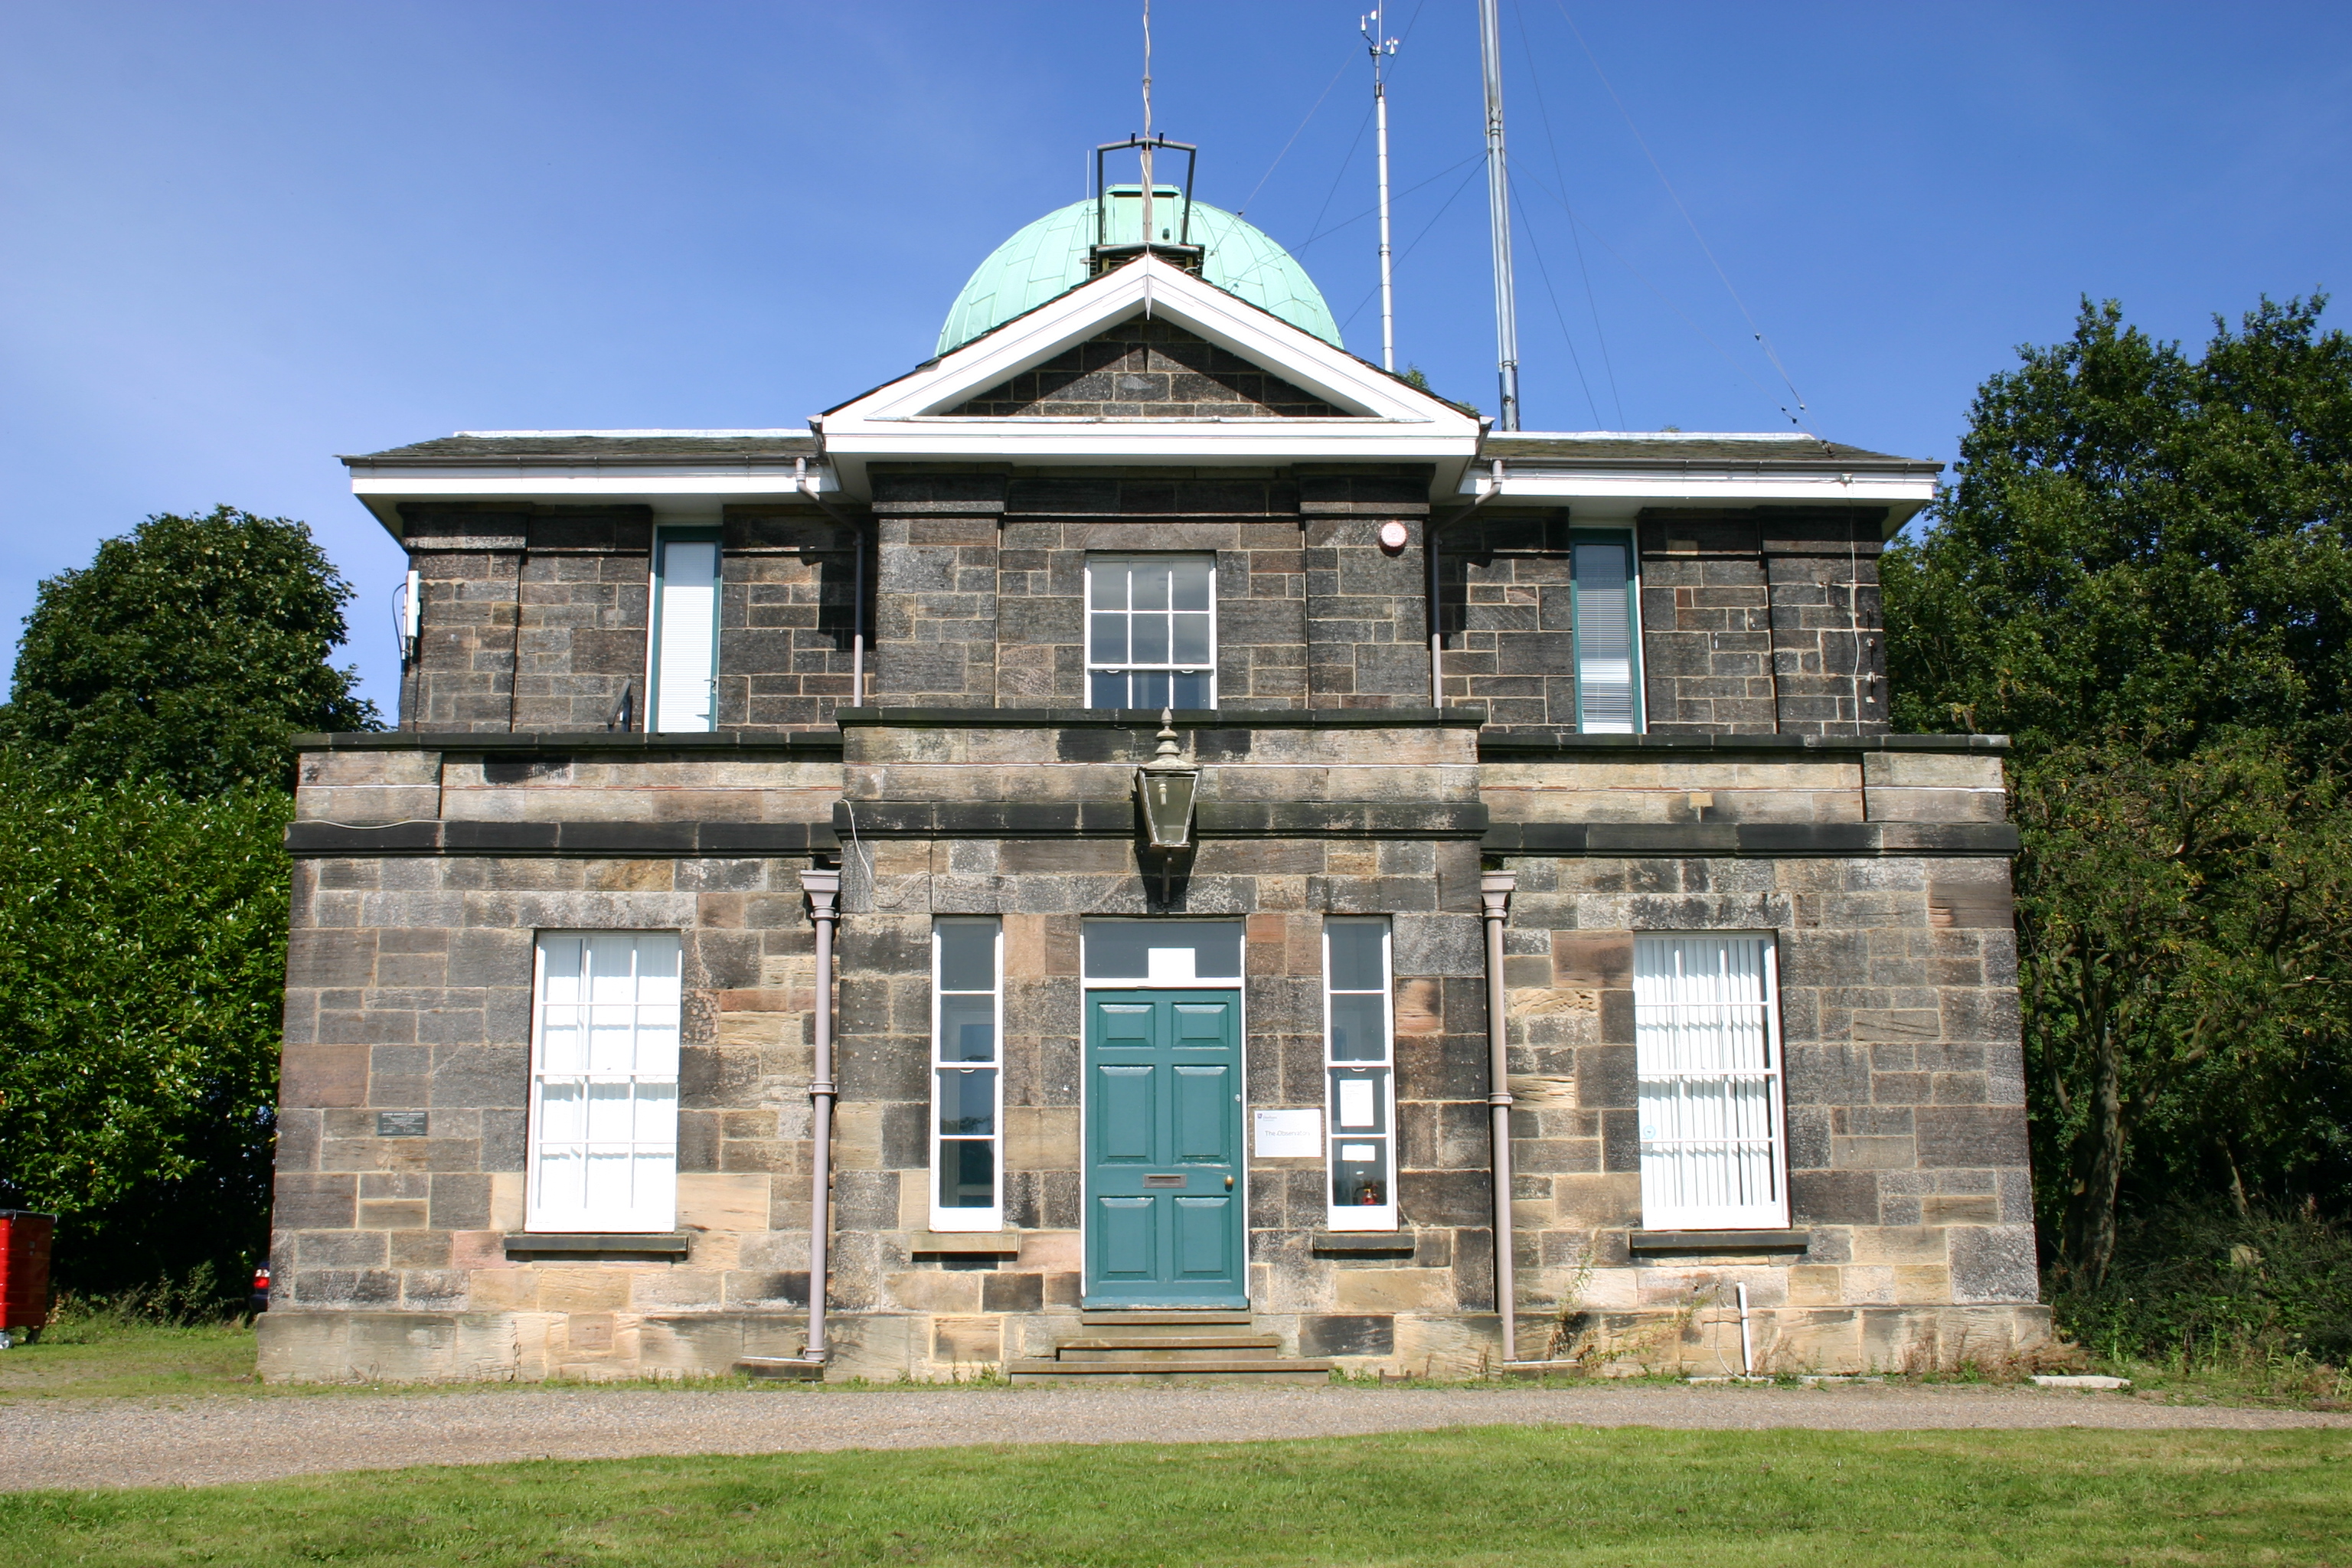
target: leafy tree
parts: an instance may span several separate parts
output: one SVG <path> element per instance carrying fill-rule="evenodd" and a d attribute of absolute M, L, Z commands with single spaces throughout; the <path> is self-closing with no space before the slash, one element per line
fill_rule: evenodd
<path fill-rule="evenodd" d="M 2069 342 L 2021 349 L 2021 366 L 1989 379 L 1976 398 L 1957 477 L 1924 536 L 1890 549 L 1884 565 L 1896 727 L 2013 734 L 2021 970 L 2042 1204 L 2062 1272 L 2095 1287 L 2115 1252 L 2118 1204 L 2136 1188 L 2161 1199 L 2200 1187 L 2341 1194 L 2347 1174 L 2347 936 L 2352 936 L 2352 814 L 2341 781 L 2352 737 L 2352 552 L 2345 532 L 2352 486 L 2352 339 L 2319 327 L 2325 299 L 2262 303 L 2194 357 L 2125 325 L 2118 306 L 2084 303 Z"/>
<path fill-rule="evenodd" d="M 12 700 L 0 713 L 0 729 L 28 769 L 56 783 L 163 778 L 192 799 L 247 783 L 290 783 L 288 739 L 293 732 L 377 728 L 374 707 L 353 693 L 354 670 L 331 668 L 327 657 L 346 634 L 343 607 L 353 593 L 299 522 L 220 507 L 201 519 L 158 513 L 128 535 L 103 542 L 90 566 L 44 581 L 19 647 Z"/>
<path fill-rule="evenodd" d="M 265 1244 L 290 871 L 281 841 L 291 803 L 276 789 L 245 788 L 187 802 L 159 782 L 42 793 L 14 764 L 0 764 L 0 1199 L 65 1215 L 58 1266 L 65 1280 L 90 1289 L 141 1283 L 210 1262 L 228 1279 Z"/>
<path fill-rule="evenodd" d="M 2119 1194 L 2135 1152 L 2147 1186 L 2177 1201 L 2222 1172 L 2240 1213 L 2248 1211 L 2247 1179 L 2275 1192 L 2341 1162 L 2347 1132 L 2339 1115 L 2352 1093 L 2352 816 L 2333 777 L 2302 778 L 2281 751 L 2243 742 L 2207 747 L 2185 759 L 2151 758 L 2112 743 L 2063 748 L 2023 767 L 2017 780 L 2021 960 L 2044 1221 L 2058 1242 L 2061 1271 L 2095 1284 L 2116 1254 Z"/>

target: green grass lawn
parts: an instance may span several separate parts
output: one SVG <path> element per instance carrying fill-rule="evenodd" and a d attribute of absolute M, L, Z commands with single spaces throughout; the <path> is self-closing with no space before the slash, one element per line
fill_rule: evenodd
<path fill-rule="evenodd" d="M 1002 1447 L 510 1465 L 341 1475 L 303 1481 L 197 1489 L 0 1494 L 0 1564 L 691 1564 L 698 1568 L 779 1563 L 1289 1564 L 1459 1563 L 1660 1565 L 2038 1563 L 2352 1564 L 2352 1433 L 1697 1433 L 1649 1430 L 1482 1428 L 1337 1440 L 1232 1445 Z"/>
<path fill-rule="evenodd" d="M 0 1354 L 0 1403 L 12 1398 L 52 1396 L 182 1395 L 257 1392 L 254 1331 L 241 1321 L 185 1326 L 100 1321 L 66 1323 L 47 1330 L 36 1344 L 18 1344 Z"/>

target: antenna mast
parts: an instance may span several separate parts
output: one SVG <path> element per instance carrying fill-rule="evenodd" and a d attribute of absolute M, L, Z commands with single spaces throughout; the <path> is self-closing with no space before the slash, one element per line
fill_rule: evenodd
<path fill-rule="evenodd" d="M 1150 0 L 1142 0 L 1143 57 L 1142 93 L 1143 121 L 1140 157 L 1141 189 L 1140 212 L 1142 255 L 1149 258 L 1155 236 L 1153 225 L 1154 174 L 1152 149 L 1151 100 L 1151 45 Z"/>
<path fill-rule="evenodd" d="M 1480 0 L 1479 13 L 1481 50 L 1484 77 L 1490 214 L 1494 263 L 1499 377 L 1501 402 L 1497 428 L 1512 432 L 1520 428 L 1515 294 L 1512 270 L 1508 181 L 1505 152 L 1503 90 L 1497 0 Z"/>
<path fill-rule="evenodd" d="M 1379 208 L 1379 248 L 1382 357 L 1383 369 L 1391 373 L 1395 371 L 1391 264 L 1388 124 L 1383 76 L 1383 58 L 1395 53 L 1399 41 L 1384 36 L 1384 2 L 1360 21 L 1360 28 L 1369 46 L 1374 73 Z"/>

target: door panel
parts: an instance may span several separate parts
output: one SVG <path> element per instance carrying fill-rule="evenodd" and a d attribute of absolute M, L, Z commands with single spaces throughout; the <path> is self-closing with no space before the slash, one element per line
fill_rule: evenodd
<path fill-rule="evenodd" d="M 1090 992 L 1087 1010 L 1087 1301 L 1099 1306 L 1245 1306 L 1244 1208 L 1238 1184 L 1242 1173 L 1240 997 L 1236 992 L 1189 991 Z"/>
<path fill-rule="evenodd" d="M 1180 1197 L 1174 1200 L 1175 1240 L 1174 1273 L 1183 1281 L 1222 1281 L 1234 1277 L 1232 1232 L 1237 1206 L 1228 1197 Z"/>
<path fill-rule="evenodd" d="M 1232 1118 L 1234 1075 L 1222 1065 L 1177 1062 L 1172 1068 L 1175 1110 L 1172 1144 L 1174 1159 L 1184 1163 L 1213 1163 L 1229 1168 L 1234 1163 L 1229 1131 Z"/>
<path fill-rule="evenodd" d="M 1133 1163 L 1149 1163 L 1153 1153 L 1152 1130 L 1157 1120 L 1154 1104 L 1157 1072 L 1150 1064 L 1097 1064 L 1094 1088 L 1099 1109 L 1100 1137 L 1096 1147 L 1102 1161 Z"/>

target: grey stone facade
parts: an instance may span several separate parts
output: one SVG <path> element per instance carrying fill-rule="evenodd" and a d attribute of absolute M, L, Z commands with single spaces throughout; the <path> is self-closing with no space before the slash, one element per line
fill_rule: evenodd
<path fill-rule="evenodd" d="M 1737 1371 L 1743 1286 L 1759 1371 L 1860 1372 L 2030 1352 L 2050 1332 L 2036 1290 L 2007 858 L 2012 850 L 1998 738 L 1886 734 L 1879 542 L 1932 495 L 1933 468 L 1810 438 L 1501 433 L 1150 258 L 1098 277 L 798 431 L 459 437 L 350 460 L 361 495 L 409 551 L 422 611 L 395 733 L 313 739 L 300 759 L 271 1309 L 260 1326 L 268 1379 L 697 1375 L 798 1351 L 822 1289 L 835 1378 L 947 1377 L 1050 1353 L 1077 1331 L 1089 1289 L 1087 1058 L 1084 922 L 1098 916 L 1240 922 L 1240 1096 L 1251 1110 L 1329 1113 L 1323 943 L 1331 917 L 1386 917 L 1395 1108 L 1391 1230 L 1348 1231 L 1325 1160 L 1241 1150 L 1234 1162 L 1253 1331 L 1347 1369 L 1473 1375 L 1512 1355 L 1605 1370 Z M 684 964 L 674 1233 L 531 1231 L 526 1196 L 537 932 L 676 931 Z M 1633 955 L 1645 934 L 1769 936 L 1777 955 L 1783 1229 L 1661 1225 L 1645 1200 Z M 1159 716 L 1087 710 L 1086 563 L 1090 552 L 1213 555 L 1216 708 L 1179 714 L 1181 761 L 1199 774 L 1189 846 L 1171 859 L 1142 853 L 1135 788 Z M 933 923 L 976 914 L 1002 929 L 1002 1229 L 935 1234 L 933 1204 Z M 713 730 L 645 734 L 654 545 L 673 526 L 720 538 Z M 1571 548 L 1593 531 L 1629 542 L 1636 571 L 1645 733 L 1579 734 Z M 837 1110 L 830 1190 L 814 1191 L 815 1017 L 835 999 Z M 1501 939 L 1507 1081 L 1491 1082 L 1483 883 L 1515 874 Z M 821 976 L 800 873 L 825 867 L 844 883 L 834 973 Z M 1498 1300 L 1497 1235 L 1507 1218 L 1517 1293 Z M 831 1267 L 811 1279 L 810 1224 L 823 1218 Z M 1510 1106 L 1507 1150 L 1489 1135 L 1496 1095 Z"/>

